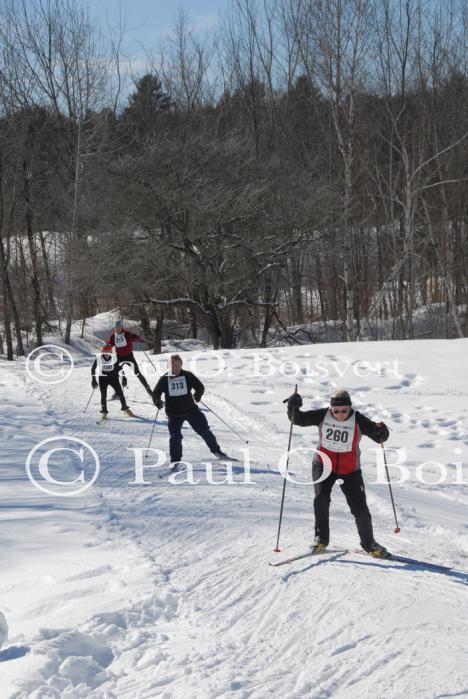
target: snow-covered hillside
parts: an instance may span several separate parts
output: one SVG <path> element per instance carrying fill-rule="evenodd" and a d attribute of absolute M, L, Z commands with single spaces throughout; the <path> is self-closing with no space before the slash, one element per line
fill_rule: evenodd
<path fill-rule="evenodd" d="M 206 384 L 205 402 L 250 443 L 246 445 L 212 414 L 205 412 L 223 449 L 236 458 L 230 484 L 223 463 L 213 463 L 213 479 L 203 466 L 212 456 L 190 428 L 184 429 L 184 456 L 193 466 L 194 485 L 188 482 L 184 471 L 167 478 L 164 468 L 145 468 L 145 484 L 135 484 L 135 449 L 147 447 L 156 411 L 136 378 L 129 376 L 128 400 L 138 419 L 121 416 L 118 402 L 111 402 L 109 423 L 98 426 L 98 398 L 95 393 L 87 412 L 82 412 L 90 395 L 90 367 L 97 342 L 74 341 L 74 368 L 66 382 L 37 382 L 26 373 L 24 361 L 0 362 L 1 468 L 0 697 L 135 699 L 287 698 L 386 699 L 468 696 L 468 381 L 465 370 L 468 340 L 330 344 L 266 350 L 242 350 L 183 355 L 186 368 L 192 368 Z M 297 384 L 306 408 L 326 406 L 331 391 L 338 386 L 350 390 L 355 408 L 389 425 L 388 460 L 403 459 L 411 478 L 393 487 L 401 532 L 395 535 L 388 485 L 376 482 L 376 445 L 364 437 L 362 444 L 363 471 L 377 540 L 396 553 L 453 567 L 443 574 L 427 567 L 370 559 L 354 553 L 301 560 L 275 569 L 267 564 L 278 557 L 307 551 L 313 537 L 313 489 L 310 484 L 311 448 L 317 445 L 317 428 L 294 428 L 290 471 L 298 482 L 287 484 L 280 554 L 274 554 L 282 484 L 277 462 L 286 451 L 289 427 L 283 402 Z M 29 481 L 24 464 L 38 442 L 51 437 L 81 438 L 96 451 L 101 469 L 95 484 L 75 498 L 42 493 Z M 359 544 L 353 520 L 338 485 L 332 499 L 332 545 L 354 548 Z M 56 479 L 75 480 L 81 468 L 74 453 L 62 452 L 54 460 Z M 165 417 L 161 411 L 151 446 L 167 452 L 168 437 Z M 242 450 L 249 447 L 251 483 L 246 482 Z M 153 451 L 142 463 L 149 466 L 157 456 Z M 46 366 L 51 372 L 58 360 L 50 357 Z M 393 478 L 399 478 L 399 469 L 390 469 Z"/>

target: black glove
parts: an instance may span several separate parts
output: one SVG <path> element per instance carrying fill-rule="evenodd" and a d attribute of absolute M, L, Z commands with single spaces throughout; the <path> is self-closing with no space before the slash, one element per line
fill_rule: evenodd
<path fill-rule="evenodd" d="M 195 391 L 194 394 L 194 399 L 196 403 L 200 402 L 203 394 L 200 392 Z"/>
<path fill-rule="evenodd" d="M 303 405 L 303 401 L 301 396 L 297 393 L 293 393 L 288 400 L 288 412 L 292 412 L 299 408 Z"/>
<path fill-rule="evenodd" d="M 127 387 L 127 382 L 128 384 L 126 376 L 123 376 L 122 379 L 122 385 L 124 388 Z"/>
<path fill-rule="evenodd" d="M 91 384 L 93 389 L 99 388 L 98 387 L 98 383 L 95 377 L 93 377 L 92 380 L 92 384 Z"/>
<path fill-rule="evenodd" d="M 153 398 L 153 402 L 154 404 L 159 410 L 162 409 L 163 405 L 163 401 L 161 399 L 155 400 L 154 396 Z"/>
<path fill-rule="evenodd" d="M 374 433 L 374 439 L 379 443 L 383 443 L 388 439 L 389 435 L 389 431 L 386 425 L 382 422 L 378 422 L 376 425 L 376 429 Z"/>

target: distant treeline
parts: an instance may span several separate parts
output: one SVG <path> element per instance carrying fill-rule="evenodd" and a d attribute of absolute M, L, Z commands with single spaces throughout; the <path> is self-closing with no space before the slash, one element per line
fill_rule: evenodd
<path fill-rule="evenodd" d="M 368 335 L 367 326 L 390 320 L 394 338 L 415 338 L 417 310 L 437 304 L 445 310 L 445 334 L 468 335 L 468 313 L 461 312 L 468 302 L 468 2 L 444 0 L 235 0 L 216 31 L 201 39 L 181 13 L 172 35 L 126 90 L 123 80 L 129 61 L 122 55 L 123 35 L 105 35 L 79 3 L 70 0 L 6 0 L 0 5 L 0 350 L 12 358 L 58 325 L 68 343 L 72 321 L 118 306 L 124 316 L 139 319 L 158 350 L 165 319 L 188 325 L 193 336 L 203 327 L 214 347 L 232 347 L 247 343 L 265 346 L 275 330 L 288 336 L 291 326 L 333 321 L 346 341 Z"/>

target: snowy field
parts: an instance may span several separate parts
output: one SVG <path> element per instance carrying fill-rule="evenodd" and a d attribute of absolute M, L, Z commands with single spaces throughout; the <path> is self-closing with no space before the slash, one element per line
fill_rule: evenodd
<path fill-rule="evenodd" d="M 136 378 L 130 375 L 127 397 L 137 419 L 122 416 L 117 401 L 109 402 L 109 423 L 98 426 L 99 405 L 96 391 L 86 414 L 83 410 L 90 395 L 90 367 L 95 344 L 76 340 L 72 351 L 75 367 L 66 381 L 41 383 L 27 374 L 24 360 L 0 363 L 1 465 L 0 698 L 196 699 L 233 698 L 438 699 L 468 695 L 468 381 L 466 370 L 468 339 L 317 345 L 262 350 L 264 361 L 256 361 L 257 350 L 184 353 L 185 368 L 192 368 L 206 384 L 205 402 L 249 442 L 250 485 L 244 471 L 242 450 L 248 446 L 212 414 L 206 414 L 223 450 L 241 460 L 233 463 L 230 480 L 224 463 L 214 462 L 212 478 L 203 463 L 212 456 L 190 428 L 184 429 L 184 456 L 194 469 L 168 477 L 165 467 L 144 469 L 145 484 L 135 484 L 135 460 L 150 438 L 155 410 Z M 443 574 L 427 567 L 370 559 L 356 553 L 305 559 L 274 569 L 269 561 L 306 551 L 313 539 L 313 489 L 310 484 L 311 448 L 317 445 L 317 428 L 294 428 L 290 471 L 297 482 L 287 484 L 280 554 L 274 554 L 282 484 L 277 463 L 286 450 L 289 430 L 284 401 L 297 383 L 306 409 L 325 406 L 334 387 L 348 388 L 356 408 L 390 426 L 388 461 L 403 460 L 409 480 L 393 487 L 401 532 L 395 535 L 388 485 L 376 482 L 378 445 L 365 438 L 361 442 L 364 477 L 377 540 L 395 553 L 453 567 Z M 62 497 L 68 486 L 57 486 L 57 495 L 41 491 L 29 481 L 25 466 L 29 453 L 39 442 L 52 437 L 62 438 L 56 445 L 79 448 L 63 438 L 81 438 L 97 452 L 101 470 L 94 485 L 75 497 Z M 331 512 L 332 546 L 355 548 L 359 544 L 353 521 L 338 485 L 334 488 Z M 50 470 L 57 480 L 73 481 L 82 468 L 77 453 L 61 451 L 52 456 Z M 168 441 L 165 414 L 159 413 L 152 446 L 166 452 Z M 58 359 L 50 358 L 45 368 L 53 374 Z M 146 467 L 155 462 L 156 452 L 141 460 Z M 390 467 L 392 478 L 399 479 L 400 469 Z"/>

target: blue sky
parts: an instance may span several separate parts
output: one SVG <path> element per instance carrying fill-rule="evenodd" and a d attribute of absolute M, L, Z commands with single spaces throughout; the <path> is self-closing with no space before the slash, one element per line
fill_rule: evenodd
<path fill-rule="evenodd" d="M 218 22 L 220 12 L 226 10 L 229 5 L 230 0 L 190 0 L 171 2 L 171 0 L 89 0 L 89 7 L 92 14 L 105 23 L 107 19 L 113 27 L 119 20 L 119 12 L 126 20 L 126 24 L 128 37 L 127 42 L 135 46 L 142 44 L 148 49 L 157 45 L 159 39 L 171 32 L 179 7 L 185 10 L 191 23 L 197 31 L 203 32 L 216 26 Z"/>

